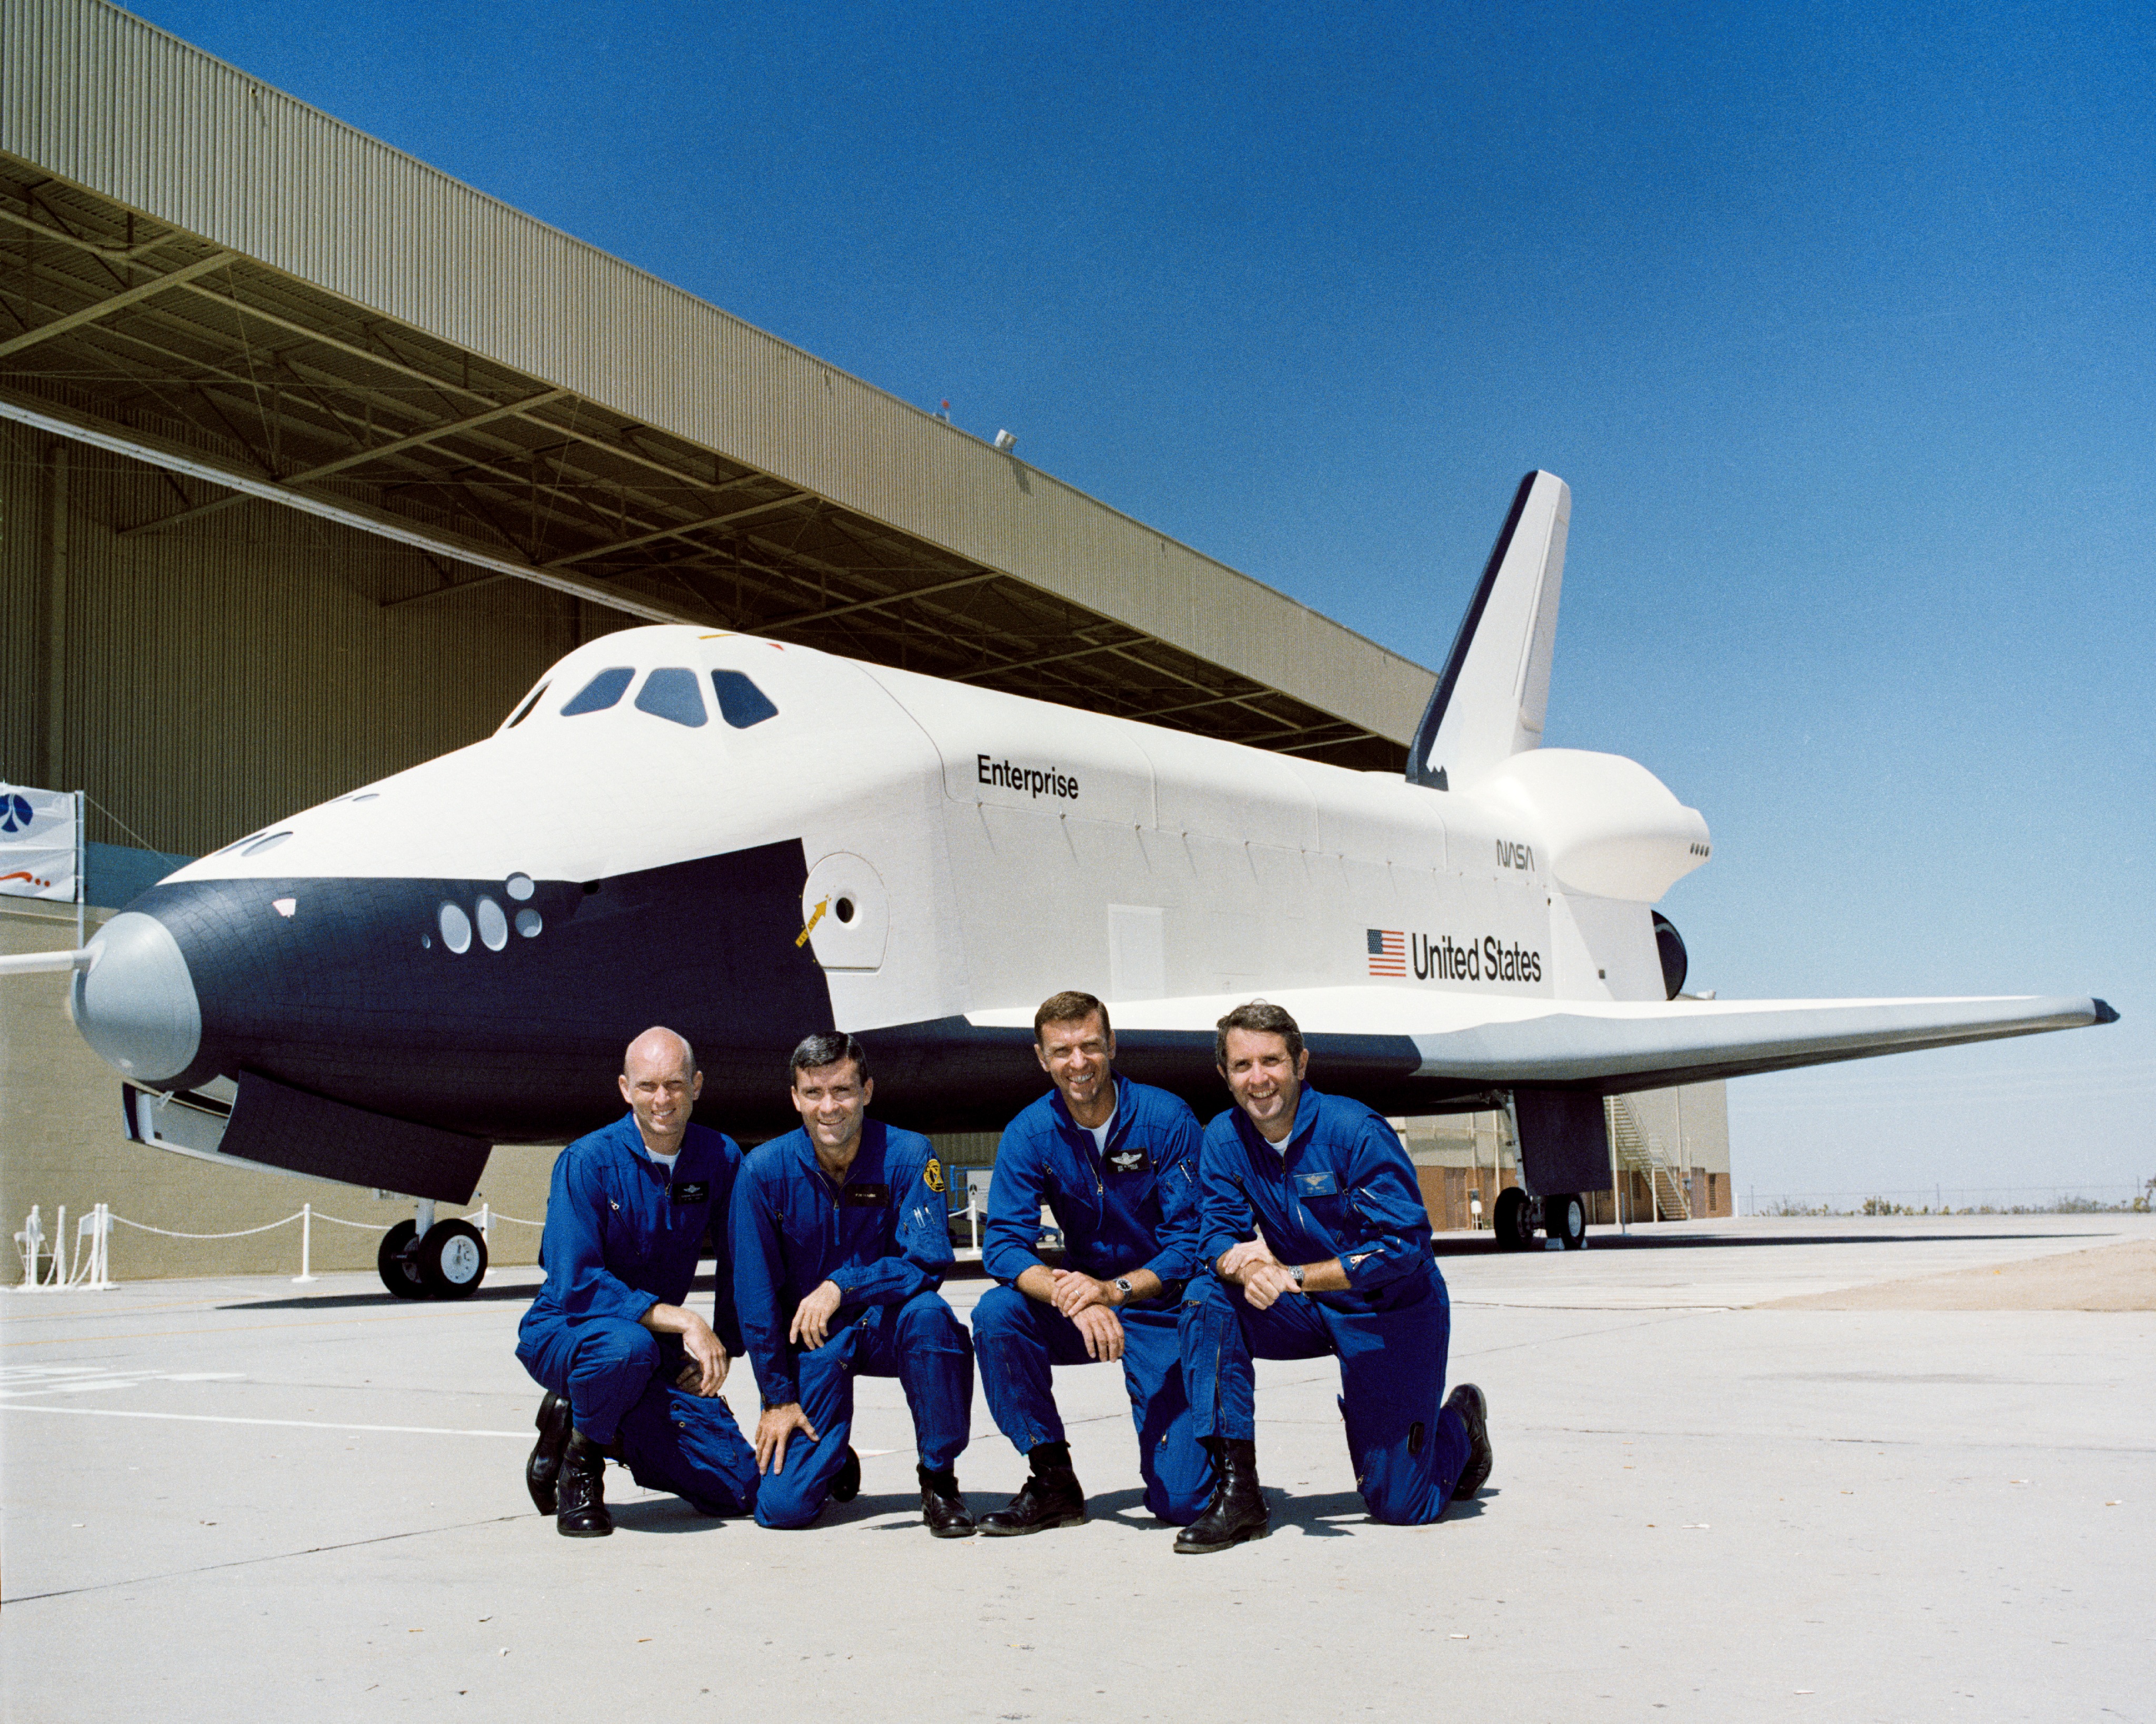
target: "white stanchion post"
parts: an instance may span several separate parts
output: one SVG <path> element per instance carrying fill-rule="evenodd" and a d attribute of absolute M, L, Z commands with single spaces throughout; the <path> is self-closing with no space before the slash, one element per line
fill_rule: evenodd
<path fill-rule="evenodd" d="M 49 1285 L 57 1289 L 64 1288 L 67 1283 L 68 1235 L 66 1228 L 67 1209 L 64 1204 L 56 1208 L 56 1220 L 52 1249 L 49 1254 L 52 1267 Z"/>
<path fill-rule="evenodd" d="M 20 1285 L 23 1290 L 34 1290 L 38 1285 L 38 1259 L 41 1253 L 43 1237 L 40 1207 L 34 1205 L 26 1219 L 24 1229 L 15 1235 L 15 1241 L 23 1250 L 24 1277 Z"/>
<path fill-rule="evenodd" d="M 977 1193 L 969 1190 L 967 1211 L 968 1214 L 971 1246 L 973 1251 L 978 1255 L 980 1249 Z"/>
<path fill-rule="evenodd" d="M 303 1203 L 301 1215 L 302 1227 L 302 1259 L 300 1275 L 294 1278 L 294 1285 L 313 1283 L 317 1279 L 311 1274 L 311 1203 Z"/>
<path fill-rule="evenodd" d="M 109 1205 L 100 1201 L 95 1208 L 95 1226 L 93 1235 L 93 1276 L 90 1285 L 93 1290 L 112 1290 L 114 1285 L 110 1275 L 109 1244 L 111 1229 L 111 1216 Z"/>

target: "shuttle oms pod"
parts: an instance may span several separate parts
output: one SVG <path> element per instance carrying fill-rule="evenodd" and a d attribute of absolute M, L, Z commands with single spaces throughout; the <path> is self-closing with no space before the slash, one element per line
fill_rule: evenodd
<path fill-rule="evenodd" d="M 1394 1115 L 1509 1106 L 1519 1131 L 1523 1190 L 1499 1211 L 1501 1238 L 1582 1239 L 1578 1193 L 1608 1183 L 1601 1097 L 1623 1091 L 2110 1021 L 2094 998 L 1699 1001 L 1676 998 L 1686 954 L 1654 901 L 1712 854 L 1707 823 L 1635 762 L 1541 745 L 1570 504 L 1563 483 L 1543 472 L 1523 479 L 1416 734 L 1405 779 L 1338 767 L 733 634 L 660 625 L 607 635 L 563 657 L 488 739 L 293 816 L 182 868 L 126 908 L 85 948 L 8 965 L 74 968 L 76 1023 L 127 1082 L 129 1130 L 171 1148 L 451 1202 L 468 1201 L 492 1143 L 558 1141 L 613 1117 L 622 1048 L 655 1022 L 689 1037 L 706 1077 L 701 1116 L 751 1137 L 789 1127 L 785 1055 L 806 1032 L 844 1028 L 869 1049 L 880 1116 L 927 1131 L 997 1129 L 1039 1091 L 1031 1013 L 1048 993 L 1084 988 L 1111 1003 L 1123 1069 L 1216 1111 L 1214 1021 L 1253 995 L 1287 1006 L 1306 1032 L 1317 1081 Z M 448 1222 L 385 1241 L 384 1278 L 397 1291 L 469 1291 L 485 1266 Z"/>

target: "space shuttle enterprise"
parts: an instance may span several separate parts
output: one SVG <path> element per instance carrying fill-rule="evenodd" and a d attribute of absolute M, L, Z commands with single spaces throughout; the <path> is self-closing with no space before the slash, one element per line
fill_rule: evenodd
<path fill-rule="evenodd" d="M 870 1052 L 879 1115 L 922 1131 L 997 1129 L 1040 1090 L 1031 1013 L 1046 994 L 1083 988 L 1111 1003 L 1123 1069 L 1214 1113 L 1227 1100 L 1211 1063 L 1214 1019 L 1253 996 L 1287 1006 L 1307 1033 L 1316 1081 L 1392 1115 L 1510 1107 L 1518 1130 L 1522 1188 L 1499 1218 L 1505 1242 L 1581 1239 L 1579 1192 L 1609 1185 L 1604 1095 L 2113 1021 L 2098 998 L 2005 998 L 1748 1001 L 1681 998 L 1686 952 L 1656 901 L 1712 854 L 1708 824 L 1642 766 L 1614 755 L 1541 747 L 1571 499 L 1563 482 L 1540 471 L 1522 480 L 1399 776 L 1348 769 L 732 634 L 659 625 L 603 635 L 559 659 L 489 738 L 295 815 L 180 869 L 111 919 L 83 951 L 9 961 L 8 968 L 70 967 L 79 1030 L 124 1077 L 128 1130 L 144 1141 L 240 1166 L 279 1167 L 428 1199 L 390 1255 L 429 1262 L 454 1240 L 431 1203 L 468 1201 L 493 1143 L 560 1141 L 611 1118 L 622 1047 L 654 1022 L 690 1037 L 706 1077 L 701 1117 L 747 1138 L 789 1128 L 785 1055 L 811 1029 L 850 1030 Z"/>

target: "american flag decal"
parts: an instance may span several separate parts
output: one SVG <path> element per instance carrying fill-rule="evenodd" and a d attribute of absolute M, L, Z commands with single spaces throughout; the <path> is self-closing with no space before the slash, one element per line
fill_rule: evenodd
<path fill-rule="evenodd" d="M 1373 977 L 1405 977 L 1405 942 L 1403 931 L 1369 929 L 1367 932 L 1369 974 Z"/>

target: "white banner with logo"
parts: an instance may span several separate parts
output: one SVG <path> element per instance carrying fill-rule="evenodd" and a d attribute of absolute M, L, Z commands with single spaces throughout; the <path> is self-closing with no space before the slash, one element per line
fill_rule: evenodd
<path fill-rule="evenodd" d="M 0 893 L 71 903 L 76 902 L 79 839 L 75 793 L 0 784 Z"/>

